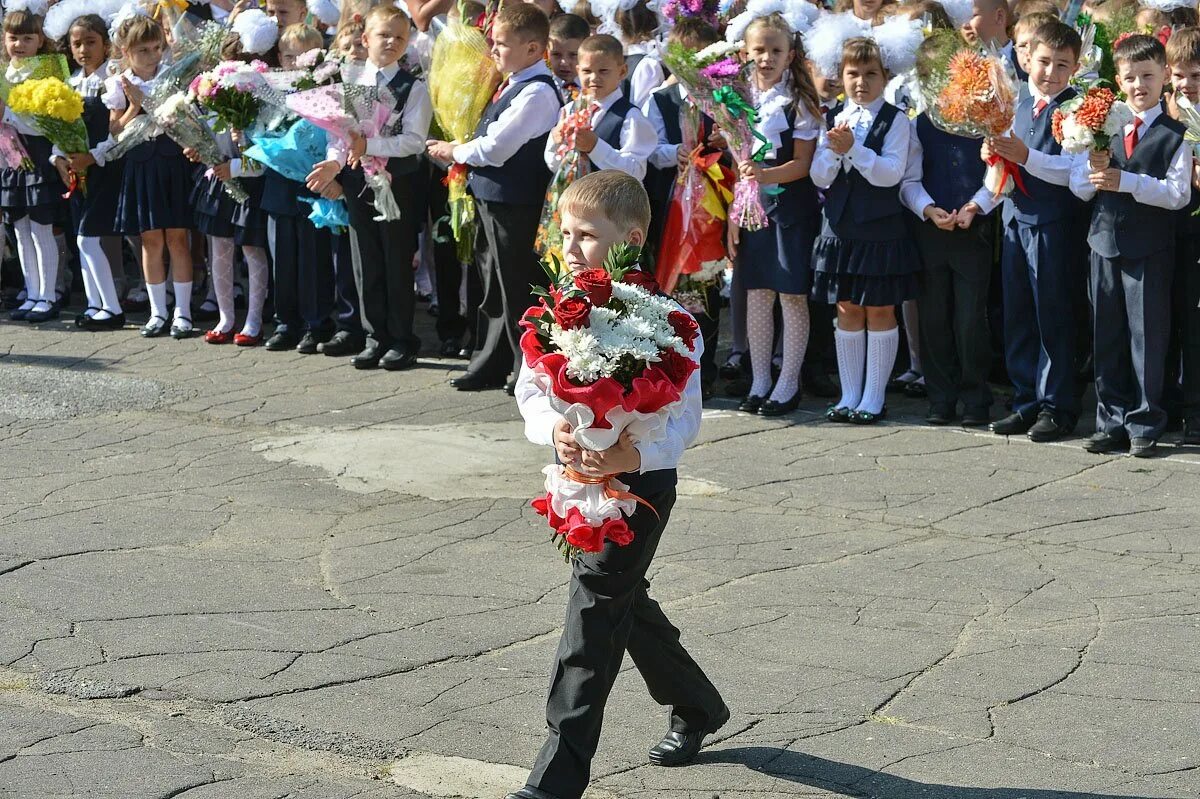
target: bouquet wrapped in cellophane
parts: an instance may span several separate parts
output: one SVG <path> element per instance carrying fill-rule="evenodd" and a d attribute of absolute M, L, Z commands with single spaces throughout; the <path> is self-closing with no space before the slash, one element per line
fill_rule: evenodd
<path fill-rule="evenodd" d="M 664 54 L 664 63 L 678 79 L 701 109 L 712 118 L 725 137 L 737 162 L 764 160 L 770 148 L 769 141 L 755 128 L 760 116 L 750 99 L 751 95 L 747 77 L 751 65 L 739 63 L 735 56 L 742 46 L 741 42 L 722 41 L 698 51 L 693 51 L 677 43 L 669 44 Z M 767 227 L 768 219 L 760 197 L 760 186 L 756 180 L 739 176 L 734 188 L 734 198 L 729 212 L 732 223 L 745 230 L 754 231 Z"/>
<path fill-rule="evenodd" d="M 228 160 L 212 130 L 200 115 L 184 93 L 178 92 L 154 108 L 152 113 L 155 123 L 174 141 L 182 148 L 195 150 L 199 161 L 209 168 Z M 223 189 L 235 202 L 242 203 L 248 199 L 248 195 L 240 181 L 235 178 L 221 182 Z"/>
<path fill-rule="evenodd" d="M 317 164 L 325 160 L 328 138 L 326 132 L 305 119 L 296 119 L 281 133 L 259 129 L 253 136 L 254 144 L 243 154 L 290 180 L 303 183 Z M 335 228 L 349 226 L 344 200 L 328 200 L 324 198 L 314 201 L 301 197 L 301 201 L 309 202 L 312 207 L 309 217 L 315 226 Z"/>
<path fill-rule="evenodd" d="M 600 106 L 587 95 L 581 93 L 572 103 L 560 129 L 562 139 L 555 149 L 556 165 L 547 188 L 545 201 L 535 241 L 535 249 L 544 258 L 552 256 L 562 259 L 561 212 L 559 208 L 561 195 L 571 183 L 589 171 L 589 160 L 576 149 L 576 136 L 579 131 L 591 129 L 592 119 Z"/>
<path fill-rule="evenodd" d="M 696 322 L 672 301 L 643 286 L 653 278 L 637 269 L 638 248 L 621 243 L 611 249 L 603 268 L 573 272 L 552 259 L 547 271 L 551 278 L 551 291 L 537 290 L 542 302 L 523 314 L 521 348 L 533 381 L 548 399 L 551 407 L 569 423 L 578 446 L 595 452 L 613 447 L 624 434 L 641 443 L 664 437 L 668 421 L 685 410 L 683 392 L 697 364 L 692 356 L 699 331 Z M 601 551 L 609 540 L 620 547 L 634 540 L 626 519 L 644 502 L 613 474 L 593 474 L 562 463 L 544 468 L 546 493 L 530 503 L 552 526 L 552 540 L 567 559 Z"/>
<path fill-rule="evenodd" d="M 395 106 L 395 96 L 384 87 L 362 86 L 350 83 L 337 83 L 287 95 L 287 106 L 292 112 L 322 129 L 346 146 L 350 143 L 352 132 L 368 138 L 386 134 L 386 128 Z M 391 191 L 391 176 L 387 169 L 387 157 L 364 155 L 360 160 L 367 186 L 372 190 L 374 207 L 378 213 L 375 221 L 392 221 L 400 218 L 400 210 Z"/>
<path fill-rule="evenodd" d="M 262 104 L 255 91 L 256 87 L 264 82 L 262 76 L 269 68 L 264 62 L 255 60 L 248 63 L 237 61 L 225 61 L 196 76 L 189 85 L 189 96 L 213 116 L 215 132 L 232 131 L 248 131 L 257 122 Z"/>
<path fill-rule="evenodd" d="M 204 66 L 200 52 L 192 51 L 182 56 L 158 75 L 150 93 L 142 97 L 141 104 L 146 113 L 136 116 L 117 137 L 115 145 L 105 154 L 109 161 L 117 160 L 139 145 L 156 137 L 164 132 L 154 116 L 154 109 L 178 96 L 183 96 L 191 82 Z"/>
<path fill-rule="evenodd" d="M 937 31 L 927 40 L 920 50 L 917 66 L 918 82 L 926 114 L 934 125 L 945 132 L 970 138 L 983 138 L 1005 135 L 1010 129 L 1013 121 L 1018 90 L 1015 74 L 1010 63 L 994 49 L 982 49 L 964 43 L 957 31 Z M 1016 187 L 1025 192 L 1023 180 L 1016 164 L 993 154 L 989 161 L 984 183 L 997 198 L 1009 194 Z"/>
<path fill-rule="evenodd" d="M 0 73 L 0 97 L 6 104 L 13 88 L 23 82 L 48 78 L 56 78 L 65 82 L 69 81 L 70 69 L 65 56 L 61 54 L 42 54 L 23 58 L 17 58 L 10 61 Z"/>
<path fill-rule="evenodd" d="M 11 88 L 8 98 L 8 105 L 11 110 L 25 119 L 31 127 L 66 154 L 87 153 L 89 144 L 86 126 L 82 118 L 83 106 L 82 96 L 57 76 L 26 80 Z M 86 173 L 81 175 L 70 169 L 66 196 L 70 196 L 77 188 L 86 195 Z"/>
<path fill-rule="evenodd" d="M 21 140 L 18 132 L 9 125 L 0 123 L 0 168 L 15 169 L 31 172 L 34 168 L 34 164 Z"/>
<path fill-rule="evenodd" d="M 452 16 L 434 43 L 428 82 L 435 121 L 448 140 L 462 144 L 472 138 L 485 109 L 502 78 L 491 57 L 488 43 L 481 31 Z M 475 209 L 473 199 L 467 192 L 467 166 L 451 163 L 446 181 L 449 193 L 449 220 L 460 260 L 469 261 L 472 255 L 475 223 Z"/>

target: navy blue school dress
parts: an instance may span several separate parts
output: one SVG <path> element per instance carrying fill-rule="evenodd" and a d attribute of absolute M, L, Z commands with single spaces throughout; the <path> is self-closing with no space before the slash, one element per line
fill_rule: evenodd
<path fill-rule="evenodd" d="M 206 168 L 201 167 L 190 198 L 195 214 L 195 229 L 207 235 L 222 238 L 232 238 L 237 246 L 250 246 L 267 248 L 267 214 L 260 208 L 265 180 L 261 174 L 239 174 L 237 168 L 233 169 L 234 175 L 250 197 L 246 202 L 238 203 L 225 191 L 223 182 L 214 176 L 205 176 Z M 218 134 L 218 141 L 234 163 L 238 163 L 238 149 L 227 134 Z M 244 160 L 243 164 L 252 165 L 255 173 L 261 172 L 261 168 L 254 162 Z"/>
<path fill-rule="evenodd" d="M 813 249 L 813 296 L 831 304 L 844 301 L 863 306 L 881 307 L 898 305 L 917 296 L 920 258 L 905 218 L 906 211 L 900 202 L 899 185 L 883 187 L 872 185 L 859 170 L 846 164 L 838 164 L 833 181 L 825 191 L 821 230 Z M 834 119 L 838 122 L 867 125 L 864 136 L 856 129 L 856 139 L 865 147 L 878 155 L 882 153 L 888 131 L 895 125 L 911 126 L 910 121 L 893 106 L 880 99 L 864 110 L 850 102 Z M 828 159 L 832 151 L 822 150 L 817 159 Z M 907 146 L 899 156 L 907 159 Z"/>
<path fill-rule="evenodd" d="M 56 169 L 51 162 L 52 144 L 44 137 L 28 133 L 29 128 L 16 119 L 10 112 L 5 111 L 5 120 L 14 126 L 33 164 L 33 170 L 10 168 L 0 169 L 0 206 L 7 222 L 14 222 L 27 217 L 36 223 L 45 225 L 54 224 L 60 220 L 63 203 L 62 194 L 65 189 Z"/>
<path fill-rule="evenodd" d="M 760 189 L 760 198 L 770 221 L 767 227 L 758 231 L 740 231 L 736 268 L 741 272 L 741 284 L 746 290 L 765 289 L 785 294 L 804 295 L 809 293 L 812 281 L 811 258 L 820 223 L 820 208 L 817 190 L 809 176 L 796 181 Z M 773 152 L 761 165 L 768 168 L 785 164 L 794 158 L 794 132 L 798 129 L 816 140 L 820 122 L 807 115 L 799 120 L 791 96 L 781 83 L 764 94 L 759 104 L 761 134 L 772 140 Z"/>
<path fill-rule="evenodd" d="M 136 235 L 148 230 L 191 229 L 195 223 L 190 197 L 195 180 L 195 168 L 185 157 L 179 145 L 164 134 L 136 146 L 126 155 L 116 207 L 116 231 L 125 235 Z M 127 100 L 117 75 L 106 81 L 104 100 L 109 109 L 120 111 L 127 107 Z M 128 70 L 121 74 L 147 95 L 153 88 L 154 80 L 144 81 Z"/>
<path fill-rule="evenodd" d="M 116 162 L 90 166 L 86 174 L 86 193 L 78 189 L 70 196 L 70 213 L 72 228 L 78 236 L 99 237 L 114 235 L 116 231 L 115 211 L 120 193 L 123 162 L 119 158 Z M 88 133 L 88 143 L 94 155 L 97 147 L 108 139 L 110 112 L 102 97 L 107 69 L 106 63 L 89 76 L 84 76 L 82 70 L 76 72 L 70 83 L 83 97 L 83 117 Z"/>

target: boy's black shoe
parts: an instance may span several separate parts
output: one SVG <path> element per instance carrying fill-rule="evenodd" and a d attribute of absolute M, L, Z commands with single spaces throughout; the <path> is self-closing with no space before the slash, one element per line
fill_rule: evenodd
<path fill-rule="evenodd" d="M 1054 441 L 1069 435 L 1074 431 L 1074 424 L 1068 424 L 1060 417 L 1056 417 L 1050 410 L 1044 410 L 1039 413 L 1037 420 L 1027 433 L 1030 440 L 1039 443 L 1044 443 Z"/>
<path fill-rule="evenodd" d="M 527 786 L 515 792 L 506 795 L 505 799 L 559 799 L 556 797 L 547 793 Z"/>
<path fill-rule="evenodd" d="M 931 406 L 926 418 L 926 422 L 931 425 L 940 426 L 944 426 L 949 424 L 955 420 L 955 413 L 953 409 L 944 407 L 935 406 Z"/>
<path fill-rule="evenodd" d="M 982 408 L 964 409 L 961 425 L 966 428 L 980 428 L 988 426 L 990 419 L 990 414 L 988 408 Z"/>
<path fill-rule="evenodd" d="M 278 351 L 293 350 L 299 343 L 300 337 L 290 332 L 275 332 L 265 343 L 265 349 L 272 351 Z"/>
<path fill-rule="evenodd" d="M 376 344 L 368 344 L 362 351 L 351 359 L 351 363 L 355 368 L 364 370 L 377 368 L 383 355 L 381 348 Z"/>
<path fill-rule="evenodd" d="M 364 342 L 361 336 L 357 336 L 347 331 L 338 331 L 327 341 L 318 346 L 318 351 L 327 356 L 334 357 L 342 357 L 355 354 L 362 350 Z"/>
<path fill-rule="evenodd" d="M 379 362 L 380 366 L 386 370 L 393 371 L 400 371 L 410 368 L 416 364 L 417 360 L 417 352 L 406 352 L 394 349 L 389 349 L 381 358 Z"/>
<path fill-rule="evenodd" d="M 730 718 L 728 707 L 723 707 L 718 716 L 702 731 L 688 732 L 669 731 L 659 743 L 649 751 L 649 760 L 652 764 L 667 767 L 683 765 L 693 760 L 700 751 L 705 737 L 719 730 Z"/>
<path fill-rule="evenodd" d="M 440 356 L 446 358 L 452 358 L 456 356 L 460 349 L 460 345 L 458 341 L 454 339 L 447 339 L 442 341 L 439 350 Z"/>
<path fill-rule="evenodd" d="M 465 391 L 470 392 L 501 388 L 505 386 L 505 382 L 503 379 L 497 380 L 488 378 L 482 375 L 467 372 L 462 375 L 449 381 L 451 386 L 460 391 Z"/>
<path fill-rule="evenodd" d="M 1129 448 L 1131 442 L 1124 436 L 1101 432 L 1097 432 L 1087 440 L 1084 446 L 1085 450 L 1094 454 L 1104 454 L 1116 452 L 1122 452 Z"/>
<path fill-rule="evenodd" d="M 1139 437 L 1131 438 L 1129 449 L 1129 453 L 1132 457 L 1139 458 L 1145 458 L 1152 457 L 1157 454 L 1157 443 L 1155 439 Z"/>
<path fill-rule="evenodd" d="M 1200 420 L 1185 420 L 1183 426 L 1181 444 L 1187 446 L 1200 446 Z"/>
<path fill-rule="evenodd" d="M 311 330 L 305 332 L 299 341 L 296 346 L 296 351 L 305 355 L 317 354 L 321 342 L 316 334 Z"/>
<path fill-rule="evenodd" d="M 1031 418 L 1027 418 L 1015 412 L 991 424 L 990 428 L 992 432 L 998 435 L 1018 435 L 1028 432 L 1033 426 L 1036 420 Z"/>

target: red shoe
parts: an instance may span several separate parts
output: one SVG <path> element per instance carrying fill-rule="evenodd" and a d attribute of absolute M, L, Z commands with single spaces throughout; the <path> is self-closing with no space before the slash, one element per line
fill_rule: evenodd
<path fill-rule="evenodd" d="M 256 347 L 261 345 L 263 341 L 263 335 L 251 336 L 243 334 L 239 332 L 233 336 L 233 340 L 237 347 Z"/>
<path fill-rule="evenodd" d="M 236 339 L 231 331 L 224 332 L 214 329 L 205 332 L 204 339 L 208 344 L 227 344 Z"/>

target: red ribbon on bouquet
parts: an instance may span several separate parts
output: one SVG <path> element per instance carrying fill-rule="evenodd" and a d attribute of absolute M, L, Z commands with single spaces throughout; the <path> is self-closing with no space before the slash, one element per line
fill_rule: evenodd
<path fill-rule="evenodd" d="M 1026 196 L 1030 196 L 1025 185 L 1017 164 L 994 153 L 985 161 L 989 167 L 1001 164 L 1001 179 L 995 193 L 995 198 L 999 199 L 1002 195 L 1007 179 L 1011 177 L 1016 187 Z"/>
<path fill-rule="evenodd" d="M 77 189 L 86 194 L 86 175 L 81 175 L 73 169 L 68 168 L 68 174 L 67 191 L 61 195 L 62 200 L 69 199 Z"/>
<path fill-rule="evenodd" d="M 630 492 L 615 489 L 611 487 L 610 482 L 617 474 L 597 476 L 593 476 L 584 474 L 564 465 L 563 467 L 565 476 L 572 481 L 587 485 L 603 485 L 606 497 L 621 500 L 631 500 L 649 509 L 655 516 L 660 518 L 658 511 L 646 500 Z"/>

